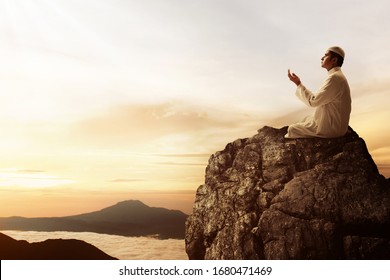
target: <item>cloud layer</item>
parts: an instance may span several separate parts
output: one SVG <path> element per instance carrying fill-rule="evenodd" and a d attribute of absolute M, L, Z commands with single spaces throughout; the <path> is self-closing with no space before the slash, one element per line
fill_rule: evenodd
<path fill-rule="evenodd" d="M 76 239 L 85 241 L 95 246 L 109 255 L 117 258 L 121 260 L 187 260 L 188 258 L 185 252 L 184 244 L 184 240 L 177 240 L 171 239 L 165 240 L 161 240 L 149 237 L 126 237 L 113 235 L 101 234 L 85 232 L 81 233 L 73 232 L 37 232 L 29 231 L 25 232 L 17 231 L 3 231 L 1 232 L 17 240 L 25 240 L 29 242 L 40 242 L 49 239 Z"/>

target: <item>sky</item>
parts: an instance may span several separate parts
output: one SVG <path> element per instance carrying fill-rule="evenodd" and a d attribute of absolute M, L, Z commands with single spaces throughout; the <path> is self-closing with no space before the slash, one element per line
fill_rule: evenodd
<path fill-rule="evenodd" d="M 190 0 L 0 0 L 0 216 L 18 216 L 33 217 L 62 216 L 94 211 L 127 199 L 138 199 L 149 205 L 191 212 L 196 190 L 204 181 L 204 175 L 209 156 L 237 138 L 251 137 L 264 125 L 282 127 L 298 121 L 314 112 L 294 96 L 295 86 L 287 79 L 287 68 L 296 73 L 307 87 L 315 91 L 326 77 L 326 70 L 320 67 L 320 60 L 328 47 L 339 44 L 346 52 L 343 70 L 349 81 L 353 101 L 350 125 L 365 141 L 382 174 L 389 178 L 390 170 L 389 118 L 390 90 L 390 19 L 387 13 L 390 9 L 390 3 L 385 0 L 360 1 L 352 0 L 330 1 Z"/>

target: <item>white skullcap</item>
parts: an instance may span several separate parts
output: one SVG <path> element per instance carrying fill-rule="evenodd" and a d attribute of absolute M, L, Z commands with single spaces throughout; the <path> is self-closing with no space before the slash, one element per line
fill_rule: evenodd
<path fill-rule="evenodd" d="M 340 47 L 336 46 L 333 46 L 329 48 L 328 51 L 331 51 L 339 55 L 344 59 L 345 58 L 345 54 L 344 50 Z"/>

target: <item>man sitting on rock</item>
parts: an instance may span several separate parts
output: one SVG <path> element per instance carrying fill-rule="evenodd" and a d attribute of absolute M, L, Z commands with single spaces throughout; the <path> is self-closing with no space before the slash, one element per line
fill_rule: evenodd
<path fill-rule="evenodd" d="M 308 138 L 312 137 L 331 138 L 340 137 L 346 134 L 348 127 L 351 109 L 351 102 L 350 89 L 346 78 L 341 70 L 345 55 L 344 51 L 339 47 L 335 46 L 329 48 L 321 60 L 321 66 L 328 70 L 328 76 L 319 90 L 314 94 L 302 84 L 300 78 L 294 73 L 290 73 L 290 68 L 288 71 L 288 76 L 291 81 L 297 85 L 296 96 L 306 104 L 311 107 L 317 107 L 314 116 L 305 118 L 302 122 L 290 125 L 285 138 Z"/>

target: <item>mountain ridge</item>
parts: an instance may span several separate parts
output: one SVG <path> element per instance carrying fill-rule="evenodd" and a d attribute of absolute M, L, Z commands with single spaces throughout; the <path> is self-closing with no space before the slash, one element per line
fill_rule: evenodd
<path fill-rule="evenodd" d="M 116 260 L 116 258 L 110 256 L 91 244 L 80 240 L 72 239 L 50 239 L 40 242 L 34 242 L 30 243 L 24 240 L 16 240 L 0 232 L 0 259 L 3 260 Z"/>
<path fill-rule="evenodd" d="M 172 210 L 160 207 L 151 207 L 138 200 L 128 200 L 119 202 L 114 205 L 106 207 L 100 210 L 77 215 L 67 216 L 67 218 L 76 218 L 81 220 L 85 217 L 91 218 L 96 216 L 97 220 L 103 218 L 100 216 L 104 215 L 106 219 L 114 220 L 121 219 L 127 219 L 127 221 L 130 217 L 132 221 L 143 221 L 146 219 L 152 219 L 160 216 L 161 215 L 177 215 L 179 216 L 185 213 L 178 210 Z M 142 210 L 142 213 L 135 213 L 135 211 L 139 211 Z M 159 211 L 158 215 L 156 211 Z"/>
<path fill-rule="evenodd" d="M 175 238 L 179 239 L 184 238 L 184 225 L 187 215 L 178 210 L 171 210 L 159 207 L 150 207 L 138 200 L 126 200 L 100 210 L 82 214 L 60 217 L 40 217 L 36 218 L 12 217 L 0 218 L 0 230 L 24 230 L 47 231 L 73 231 L 77 232 L 84 231 L 100 233 L 113 234 L 125 236 L 148 236 L 150 235 L 157 236 L 163 239 L 171 238 Z"/>

